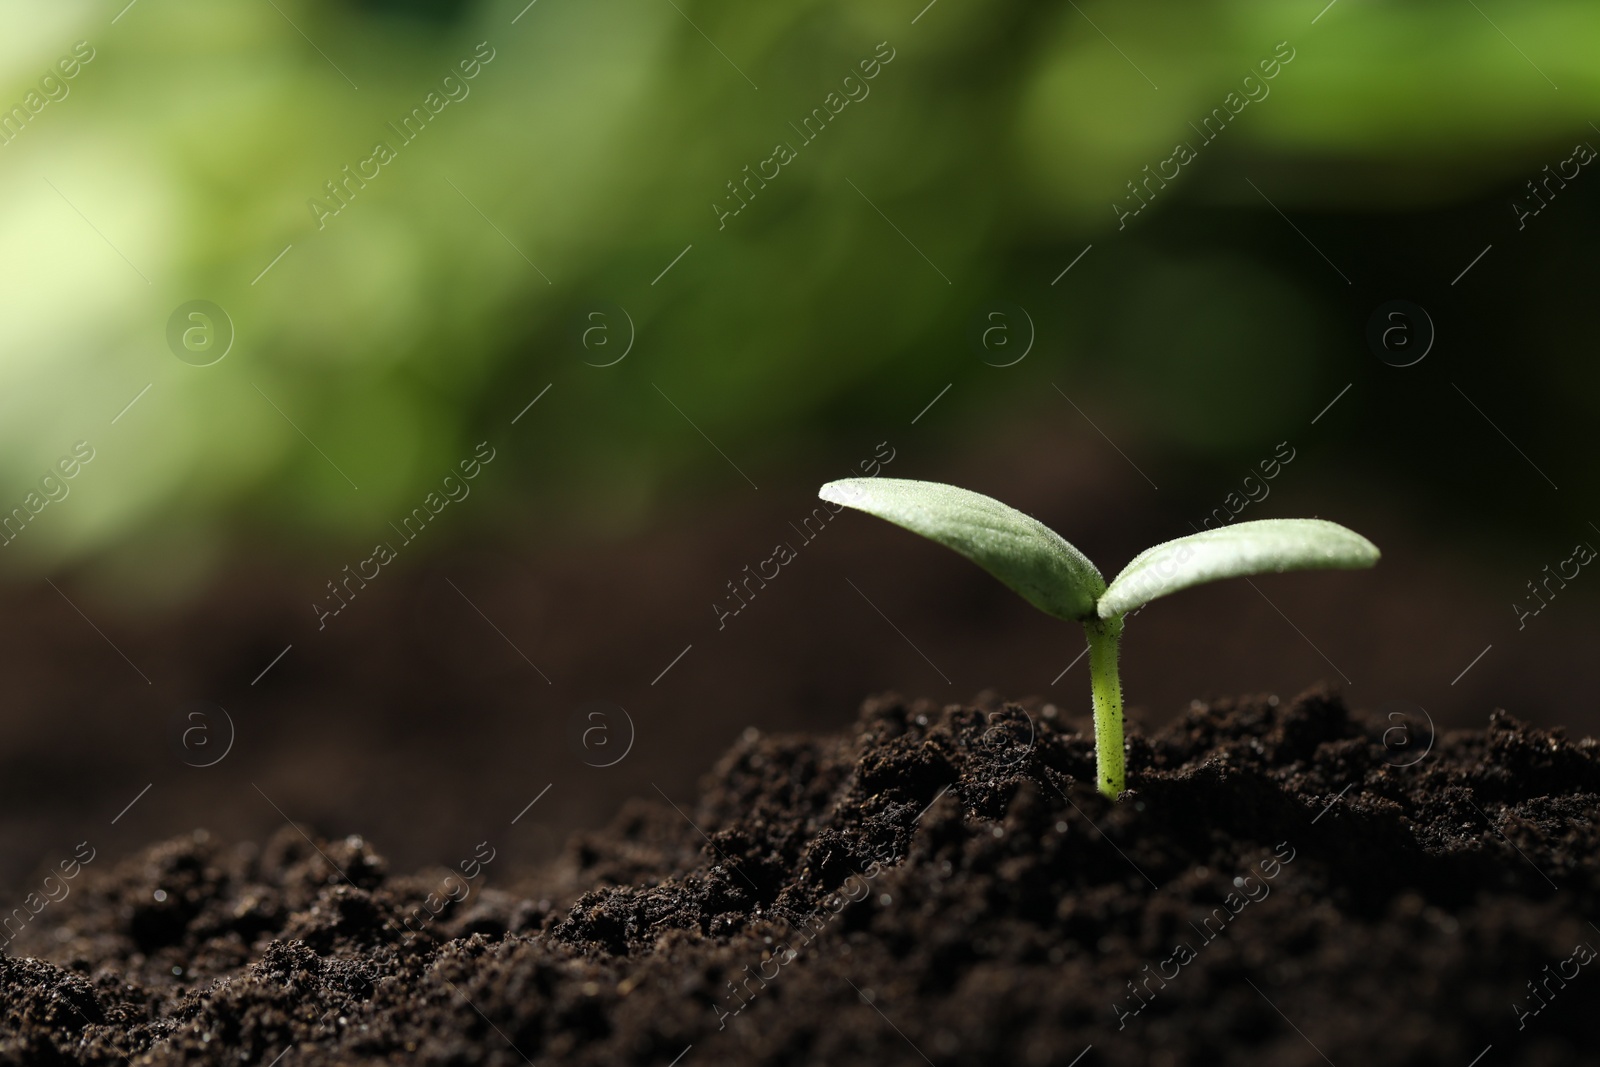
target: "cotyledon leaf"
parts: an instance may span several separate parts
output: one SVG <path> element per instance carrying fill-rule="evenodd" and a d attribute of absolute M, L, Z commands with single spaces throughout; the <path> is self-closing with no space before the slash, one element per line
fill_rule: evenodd
<path fill-rule="evenodd" d="M 853 478 L 828 483 L 819 490 L 820 498 L 872 514 L 940 543 L 975 562 L 1042 611 L 1065 620 L 1094 619 L 1097 601 L 1106 588 L 1102 575 L 1085 555 L 1038 520 L 987 496 L 941 483 L 889 478 Z"/>
<path fill-rule="evenodd" d="M 1366 538 L 1336 523 L 1318 519 L 1272 519 L 1243 522 L 1175 539 L 1142 551 L 1116 576 L 1100 598 L 1096 609 L 1101 618 L 1123 615 L 1159 597 L 1205 582 L 1231 577 L 1309 569 L 1350 569 L 1372 567 L 1379 558 L 1379 550 Z"/>

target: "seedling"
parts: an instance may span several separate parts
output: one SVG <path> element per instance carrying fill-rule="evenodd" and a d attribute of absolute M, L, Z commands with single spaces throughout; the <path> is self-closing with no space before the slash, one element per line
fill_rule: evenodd
<path fill-rule="evenodd" d="M 1060 619 L 1082 623 L 1087 638 L 1095 730 L 1098 788 L 1113 799 L 1124 789 L 1123 705 L 1117 658 L 1126 615 L 1158 597 L 1221 578 L 1298 570 L 1366 568 L 1376 564 L 1380 552 L 1371 542 L 1345 527 L 1321 519 L 1274 519 L 1241 522 L 1168 541 L 1139 553 L 1108 585 L 1095 565 L 1079 550 L 1036 519 L 984 495 L 941 483 L 889 478 L 853 478 L 828 483 L 818 492 L 821 499 L 870 513 L 947 546 L 978 564 L 1037 608 Z"/>

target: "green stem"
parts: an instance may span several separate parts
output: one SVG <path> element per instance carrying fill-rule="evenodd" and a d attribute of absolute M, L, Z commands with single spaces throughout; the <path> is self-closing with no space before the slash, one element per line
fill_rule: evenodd
<path fill-rule="evenodd" d="M 1088 644 L 1095 727 L 1098 789 L 1114 800 L 1125 787 L 1123 704 L 1118 665 L 1119 644 L 1123 628 L 1122 615 L 1110 619 L 1084 622 Z"/>

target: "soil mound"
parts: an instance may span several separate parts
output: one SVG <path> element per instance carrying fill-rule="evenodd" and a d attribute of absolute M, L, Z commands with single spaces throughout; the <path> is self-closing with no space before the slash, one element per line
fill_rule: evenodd
<path fill-rule="evenodd" d="M 83 869 L 70 896 L 23 926 L 0 960 L 0 1062 L 26 1064 L 329 1064 L 371 1060 L 426 1064 L 1078 1064 L 1472 1064 L 1560 1064 L 1596 1061 L 1589 1012 L 1597 997 L 1600 745 L 1530 728 L 1497 711 L 1485 729 L 1436 738 L 1422 759 L 1384 746 L 1386 724 L 1351 715 L 1336 694 L 1316 689 L 1289 703 L 1257 698 L 1198 705 L 1159 734 L 1129 737 L 1130 794 L 1114 805 L 1093 791 L 1092 736 L 1052 707 L 872 699 L 846 736 L 748 736 L 719 762 L 695 808 L 637 802 L 605 832 L 575 839 L 559 863 L 498 891 L 489 846 L 455 872 L 396 876 L 360 837 L 322 842 L 288 828 L 263 845 L 223 845 L 203 833 L 156 845 L 112 870 Z"/>

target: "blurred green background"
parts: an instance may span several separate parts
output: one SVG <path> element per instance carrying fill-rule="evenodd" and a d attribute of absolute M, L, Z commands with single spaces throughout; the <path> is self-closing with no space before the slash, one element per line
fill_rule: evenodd
<path fill-rule="evenodd" d="M 693 798 L 696 778 L 745 730 L 838 729 L 873 691 L 966 701 L 981 690 L 1057 703 L 1070 722 L 1088 721 L 1078 640 L 948 553 L 866 520 L 842 518 L 725 628 L 714 605 L 811 511 L 816 485 L 892 453 L 884 474 L 950 481 L 1001 497 L 1059 528 L 1107 569 L 1213 515 L 1280 446 L 1297 456 L 1242 518 L 1319 515 L 1350 523 L 1384 548 L 1377 571 L 1218 584 L 1164 600 L 1127 640 L 1125 677 L 1134 723 L 1156 728 L 1208 693 L 1295 693 L 1322 678 L 1382 724 L 1398 705 L 1421 750 L 1439 727 L 1480 726 L 1491 709 L 1593 732 L 1597 583 L 1580 576 L 1524 626 L 1529 583 L 1600 531 L 1593 443 L 1600 183 L 1576 148 L 1600 143 L 1600 8 L 1548 0 L 1215 3 L 608 0 L 113 0 L 0 3 L 0 488 L 0 649 L 9 698 L 0 725 L 0 888 L 89 832 L 114 853 L 203 825 L 234 839 L 262 839 L 292 818 L 334 834 L 366 833 L 402 866 L 445 861 L 488 834 L 530 864 L 639 796 Z M 321 627 L 331 580 L 370 555 L 483 441 L 496 458 L 348 610 Z M 595 701 L 613 707 L 626 760 L 608 764 L 588 742 Z M 190 729 L 193 701 L 215 706 L 216 740 Z M 75 448 L 93 457 L 67 482 L 46 474 Z M 508 821 L 546 787 L 537 816 Z"/>
<path fill-rule="evenodd" d="M 6 553 L 14 572 L 73 562 L 170 587 L 202 579 L 245 542 L 296 550 L 365 545 L 547 385 L 553 390 L 518 428 L 524 444 L 465 522 L 585 530 L 637 525 L 668 494 L 730 474 L 684 417 L 748 469 L 914 410 L 952 381 L 946 405 L 969 426 L 1006 416 L 1053 379 L 1087 384 L 1108 421 L 1192 469 L 1231 469 L 1350 382 L 1389 373 L 1343 457 L 1353 471 L 1404 486 L 1422 461 L 1441 510 L 1510 529 L 1593 486 L 1592 465 L 1561 461 L 1596 405 L 1588 303 L 1596 213 L 1587 170 L 1521 231 L 1510 202 L 1582 140 L 1598 140 L 1600 9 L 1560 2 L 1034 4 L 790 2 L 755 6 L 685 0 L 135 2 L 0 5 L 0 69 L 8 107 L 83 40 L 95 56 L 1 151 L 0 484 L 9 508 L 80 438 L 98 451 L 68 499 L 48 507 Z M 1454 411 L 1453 380 L 1528 454 L 1560 467 L 1564 493 L 1485 510 L 1477 473 L 1438 469 L 1437 434 L 1414 390 L 1426 375 Z M 1398 296 L 1427 306 L 1441 334 L 1431 358 L 1405 378 L 1374 358 L 1361 336 L 1373 307 Z M 1026 306 L 1038 332 L 1030 362 L 1002 371 L 974 356 L 971 323 L 990 299 Z M 198 298 L 222 306 L 236 333 L 226 359 L 205 368 L 175 359 L 165 336 L 173 309 Z M 410 145 L 390 129 L 482 43 L 495 55 Z M 791 131 L 882 43 L 895 56 L 811 145 Z M 307 203 L 385 139 L 398 155 L 320 229 Z M 800 154 L 723 229 L 713 206 L 783 140 Z M 1212 142 L 1196 129 L 1265 59 L 1293 56 Z M 1136 218 L 1129 189 L 1181 142 L 1197 153 Z M 599 369 L 582 331 L 600 320 L 622 341 L 621 308 L 638 335 L 626 361 Z M 1488 244 L 1495 248 L 1455 287 L 1449 281 Z"/>

